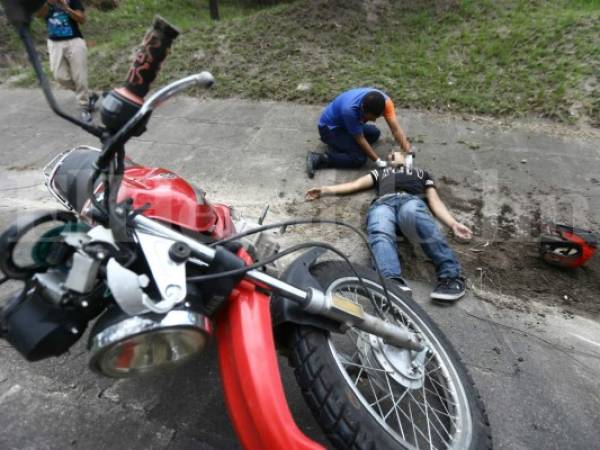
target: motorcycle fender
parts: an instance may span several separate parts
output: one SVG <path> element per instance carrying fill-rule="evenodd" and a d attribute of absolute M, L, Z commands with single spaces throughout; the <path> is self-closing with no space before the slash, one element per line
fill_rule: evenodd
<path fill-rule="evenodd" d="M 229 297 L 228 307 L 221 312 L 217 320 L 217 341 L 221 374 L 228 410 L 238 437 L 243 448 L 247 450 L 315 450 L 324 448 L 305 436 L 296 425 L 289 409 L 282 384 L 272 331 L 268 296 L 256 290 L 256 286 L 248 281 L 241 281 Z"/>
<path fill-rule="evenodd" d="M 340 332 L 340 324 L 327 318 L 309 313 L 303 310 L 297 303 L 282 296 L 274 296 L 271 303 L 271 310 L 276 338 L 279 345 L 285 347 L 287 340 L 287 333 L 291 324 L 295 324 L 308 325 L 334 332 Z M 322 248 L 315 248 L 304 253 L 290 264 L 282 276 L 282 280 L 292 285 L 306 289 L 311 287 L 320 290 L 324 289 L 311 273 L 310 270 L 319 256 L 323 254 L 325 250 Z"/>

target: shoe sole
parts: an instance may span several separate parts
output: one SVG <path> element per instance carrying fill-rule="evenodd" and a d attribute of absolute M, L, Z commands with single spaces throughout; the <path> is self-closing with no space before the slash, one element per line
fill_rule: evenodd
<path fill-rule="evenodd" d="M 433 293 L 430 295 L 431 299 L 440 301 L 449 302 L 454 302 L 458 300 L 464 296 L 466 292 L 464 291 L 458 294 L 435 294 Z"/>

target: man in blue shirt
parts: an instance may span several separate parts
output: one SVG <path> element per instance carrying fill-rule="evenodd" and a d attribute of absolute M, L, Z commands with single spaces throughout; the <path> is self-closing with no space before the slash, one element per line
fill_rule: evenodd
<path fill-rule="evenodd" d="M 375 126 L 367 123 L 383 115 L 395 140 L 404 152 L 410 151 L 411 146 L 397 120 L 393 102 L 383 91 L 368 87 L 353 89 L 345 92 L 336 97 L 324 110 L 319 121 L 318 128 L 321 139 L 329 147 L 327 152 L 322 154 L 309 151 L 307 158 L 307 171 L 310 178 L 314 176 L 315 170 L 327 167 L 332 168 L 357 168 L 363 166 L 368 158 L 375 162 L 379 168 L 385 165 L 371 147 L 380 137 L 380 130 Z"/>

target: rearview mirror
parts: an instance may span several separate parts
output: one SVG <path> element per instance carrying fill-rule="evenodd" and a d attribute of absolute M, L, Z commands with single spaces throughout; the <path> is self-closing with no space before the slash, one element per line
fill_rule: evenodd
<path fill-rule="evenodd" d="M 46 0 L 1 0 L 5 13 L 11 24 L 17 28 L 19 28 L 30 23 L 33 14 L 42 7 Z"/>

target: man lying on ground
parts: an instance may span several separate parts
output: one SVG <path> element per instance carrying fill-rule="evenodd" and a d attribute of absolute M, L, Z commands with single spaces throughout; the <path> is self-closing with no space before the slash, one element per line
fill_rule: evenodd
<path fill-rule="evenodd" d="M 405 168 L 404 163 L 404 153 L 395 151 L 388 157 L 389 167 L 375 169 L 368 174 L 353 181 L 336 185 L 312 188 L 306 192 L 306 200 L 315 200 L 323 196 L 350 194 L 374 187 L 378 195 L 369 208 L 367 222 L 368 239 L 379 269 L 384 277 L 395 281 L 403 290 L 409 290 L 401 274 L 401 268 L 396 241 L 397 229 L 413 243 L 418 243 L 435 265 L 438 283 L 431 295 L 432 299 L 449 302 L 456 301 L 465 294 L 465 285 L 460 264 L 440 230 L 435 218 L 451 229 L 456 236 L 463 239 L 471 239 L 472 231 L 454 218 L 438 195 L 434 182 L 429 173 L 419 168 Z"/>

